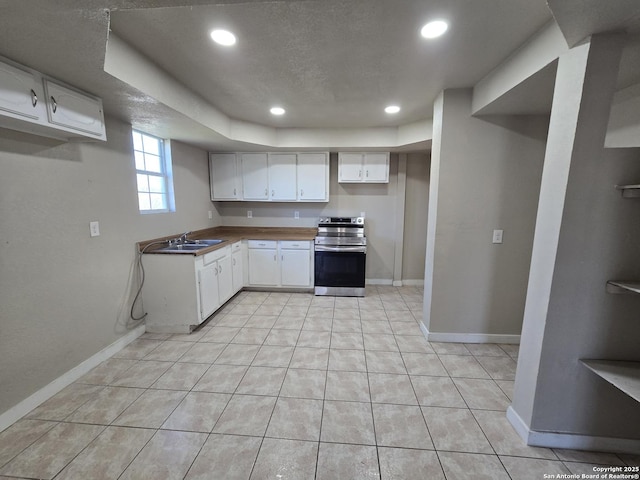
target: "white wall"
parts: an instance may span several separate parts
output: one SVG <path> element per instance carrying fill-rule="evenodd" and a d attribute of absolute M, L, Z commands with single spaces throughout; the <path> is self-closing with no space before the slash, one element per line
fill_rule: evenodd
<path fill-rule="evenodd" d="M 433 339 L 459 341 L 484 340 L 501 341 L 501 336 L 518 336 L 521 329 L 535 219 L 548 121 L 547 117 L 501 116 L 477 118 L 471 117 L 471 89 L 459 90 L 445 90 L 436 103 L 434 119 L 434 139 L 431 166 L 426 272 L 424 324 Z M 493 229 L 504 229 L 504 244 L 492 244 Z"/>
<path fill-rule="evenodd" d="M 0 414 L 116 340 L 131 328 L 128 319 L 132 287 L 129 282 L 136 241 L 220 224 L 218 216 L 208 221 L 207 212 L 213 209 L 209 199 L 207 152 L 173 142 L 174 180 L 177 212 L 168 214 L 142 215 L 138 213 L 130 127 L 118 121 L 107 118 L 107 143 L 65 143 L 0 129 L 0 329 Z M 101 236 L 93 238 L 89 237 L 89 221 L 100 221 Z"/>

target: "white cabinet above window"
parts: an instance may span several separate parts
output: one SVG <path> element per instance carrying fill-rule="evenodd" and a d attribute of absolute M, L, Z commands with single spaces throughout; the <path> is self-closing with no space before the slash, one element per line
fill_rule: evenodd
<path fill-rule="evenodd" d="M 0 127 L 16 130 L 43 136 L 65 140 L 85 138 L 106 141 L 106 136 L 102 103 L 100 99 L 50 78 L 45 77 L 38 72 L 0 57 Z"/>
<path fill-rule="evenodd" d="M 66 87 L 48 79 L 44 79 L 44 83 L 47 103 L 47 114 L 49 122 L 66 131 L 79 132 L 98 138 L 104 134 L 104 123 L 102 107 L 102 100 L 80 92 L 74 89 Z"/>
<path fill-rule="evenodd" d="M 341 183 L 389 183 L 389 152 L 362 153 L 340 152 L 338 164 L 338 181 Z"/>

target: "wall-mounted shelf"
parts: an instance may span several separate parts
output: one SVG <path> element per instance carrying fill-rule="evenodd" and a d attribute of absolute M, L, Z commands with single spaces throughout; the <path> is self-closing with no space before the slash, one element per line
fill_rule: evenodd
<path fill-rule="evenodd" d="M 640 362 L 622 361 L 594 360 L 581 360 L 582 363 L 596 374 L 640 403 Z"/>
<path fill-rule="evenodd" d="M 617 185 L 614 187 L 622 192 L 622 197 L 627 198 L 640 198 L 640 185 Z"/>
<path fill-rule="evenodd" d="M 629 294 L 633 293 L 640 294 L 640 282 L 622 281 L 608 281 L 606 285 L 606 292 L 614 294 Z"/>

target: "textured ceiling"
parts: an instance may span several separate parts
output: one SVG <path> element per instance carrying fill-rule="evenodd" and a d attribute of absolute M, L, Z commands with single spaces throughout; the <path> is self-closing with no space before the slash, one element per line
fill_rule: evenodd
<path fill-rule="evenodd" d="M 114 11 L 111 16 L 112 31 L 231 118 L 265 125 L 308 128 L 337 127 L 367 127 L 400 125 L 432 117 L 433 100 L 443 88 L 471 87 L 551 18 L 544 0 L 401 0 L 324 0 L 320 1 L 289 1 Z M 429 41 L 419 36 L 420 27 L 432 18 L 444 18 L 450 22 L 450 30 L 441 38 Z M 236 33 L 239 42 L 232 48 L 222 48 L 212 43 L 207 34 L 214 28 L 228 28 Z M 275 103 L 287 109 L 286 117 L 274 118 L 267 111 Z M 399 115 L 388 116 L 383 113 L 384 106 L 394 103 L 403 107 Z"/>
<path fill-rule="evenodd" d="M 104 98 L 105 112 L 145 130 L 213 150 L 236 149 L 263 149 L 260 145 L 232 141 L 134 87 L 104 72 L 104 64 L 109 28 L 207 102 L 231 118 L 273 127 L 389 127 L 431 118 L 434 97 L 444 88 L 470 87 L 496 67 L 554 15 L 568 42 L 575 43 L 594 32 L 622 31 L 632 34 L 623 55 L 618 87 L 623 88 L 640 83 L 640 2 L 636 0 L 549 0 L 549 9 L 543 0 L 69 0 L 0 0 L 0 54 Z M 549 112 L 555 67 L 550 66 L 517 87 L 486 109 L 489 114 Z M 452 24 L 445 37 L 429 42 L 418 35 L 419 28 L 430 18 L 444 17 Z M 218 48 L 208 39 L 208 31 L 215 26 L 225 26 L 237 32 L 239 43 L 232 51 Z M 390 102 L 401 104 L 402 112 L 393 118 L 382 114 L 382 108 Z M 276 119 L 266 112 L 274 102 L 283 105 L 289 113 Z"/>

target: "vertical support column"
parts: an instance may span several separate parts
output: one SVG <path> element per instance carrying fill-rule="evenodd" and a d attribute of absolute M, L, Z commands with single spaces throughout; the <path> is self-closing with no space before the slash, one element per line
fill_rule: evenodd
<path fill-rule="evenodd" d="M 578 196 L 576 190 L 584 190 L 594 179 L 588 176 L 590 166 L 601 161 L 610 109 L 616 83 L 622 43 L 618 36 L 599 35 L 563 54 L 559 59 L 543 171 L 531 262 L 513 403 L 508 412 L 508 418 L 522 437 L 528 441 L 537 405 L 544 403 L 545 392 L 539 391 L 541 362 L 543 358 L 543 347 L 548 338 L 548 322 L 555 321 L 549 316 L 550 301 L 558 285 L 554 285 L 554 274 L 558 264 L 558 252 L 564 229 L 569 229 L 568 218 L 572 214 L 567 205 L 577 206 Z M 561 403 L 554 392 L 546 392 L 547 399 L 551 396 Z M 573 391 L 570 385 L 565 390 Z"/>

